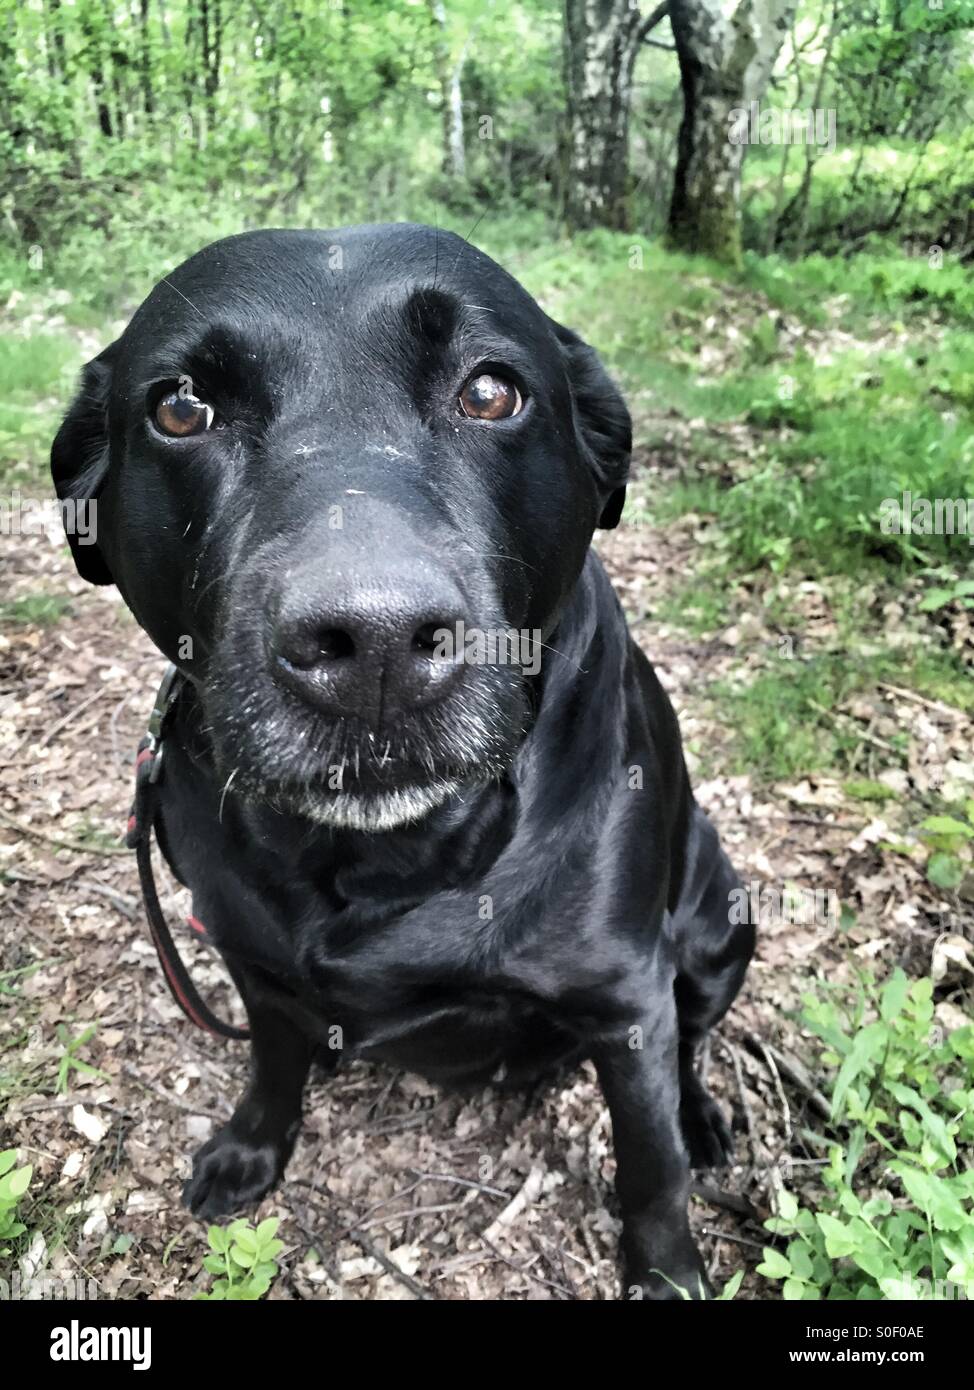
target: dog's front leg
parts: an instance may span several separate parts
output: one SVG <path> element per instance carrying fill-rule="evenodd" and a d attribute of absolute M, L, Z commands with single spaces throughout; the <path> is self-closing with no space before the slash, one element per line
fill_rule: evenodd
<path fill-rule="evenodd" d="M 709 1295 L 702 1262 L 690 1233 L 687 1209 L 690 1176 L 688 1158 L 681 1132 L 677 1021 L 671 992 L 659 1000 L 659 1012 L 634 1024 L 623 1037 L 600 1045 L 593 1056 L 611 1116 L 617 1168 L 616 1186 L 623 1220 L 624 1294 L 630 1298 L 671 1299 Z"/>
<path fill-rule="evenodd" d="M 301 1121 L 303 1089 L 313 1055 L 313 1043 L 282 1013 L 255 1003 L 244 986 L 241 991 L 247 1004 L 251 1033 L 251 1080 L 230 1121 L 199 1150 L 193 1161 L 192 1176 L 183 1188 L 183 1202 L 197 1217 L 210 1220 L 253 1205 L 280 1180 L 293 1148 Z"/>

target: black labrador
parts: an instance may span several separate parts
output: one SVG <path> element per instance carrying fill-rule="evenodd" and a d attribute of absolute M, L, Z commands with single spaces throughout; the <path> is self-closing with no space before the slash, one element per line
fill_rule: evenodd
<path fill-rule="evenodd" d="M 629 1297 L 702 1296 L 707 1287 L 687 1219 L 689 1169 L 725 1162 L 731 1136 L 694 1068 L 694 1050 L 735 998 L 753 948 L 753 928 L 732 909 L 738 883 L 711 825 L 693 801 L 672 706 L 631 634 L 590 538 L 620 520 L 632 442 L 628 409 L 589 346 L 549 318 L 507 272 L 459 238 L 425 226 L 394 224 L 321 231 L 268 230 L 228 238 L 200 251 L 154 289 L 119 339 L 93 360 L 52 448 L 53 477 L 61 499 L 97 499 L 97 544 L 69 536 L 80 573 L 95 584 L 115 583 L 140 624 L 185 677 L 169 727 L 157 830 L 162 848 L 244 997 L 252 1031 L 252 1079 L 230 1122 L 197 1153 L 183 1200 L 205 1219 L 252 1206 L 281 1177 L 296 1138 L 309 1065 L 348 1054 L 384 1060 L 453 1087 L 534 1079 L 562 1063 L 593 1058 L 612 1117 Z"/>

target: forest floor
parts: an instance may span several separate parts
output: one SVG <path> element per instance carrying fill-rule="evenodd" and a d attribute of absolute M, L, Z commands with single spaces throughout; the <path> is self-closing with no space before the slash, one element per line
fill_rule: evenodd
<path fill-rule="evenodd" d="M 131 797 L 133 758 L 164 663 L 111 589 L 90 589 L 77 578 L 63 546 L 4 540 L 0 571 L 6 621 L 0 641 L 0 1100 L 5 1104 L 0 1145 L 14 1145 L 35 1173 L 26 1220 L 34 1236 L 21 1270 L 95 1280 L 102 1296 L 184 1299 L 207 1287 L 205 1231 L 178 1203 L 193 1151 L 226 1119 L 247 1078 L 247 1048 L 193 1032 L 167 993 L 143 921 L 133 857 L 118 845 Z M 735 1126 L 737 1162 L 727 1171 L 699 1175 L 690 1217 L 716 1286 L 744 1268 L 743 1299 L 781 1296 L 757 1273 L 774 1191 L 815 1183 L 830 1129 L 818 1047 L 800 1021 L 801 995 L 822 979 L 852 978 L 859 964 L 941 976 L 937 1003 L 947 1027 L 964 983 L 963 966 L 941 952 L 944 939 L 974 937 L 974 911 L 963 893 L 933 888 L 916 827 L 935 795 L 974 795 L 974 723 L 963 709 L 883 675 L 823 714 L 819 734 L 838 761 L 806 775 L 784 775 L 773 765 L 749 769 L 740 733 L 751 715 L 740 702 L 772 663 L 843 644 L 847 585 L 787 572 L 723 583 L 715 606 L 710 563 L 719 522 L 693 513 L 653 521 L 653 503 L 677 485 L 685 420 L 644 412 L 639 433 L 654 440 L 637 454 L 633 521 L 597 539 L 635 631 L 679 713 L 695 788 L 746 884 L 802 893 L 800 910 L 768 910 L 748 982 L 703 1059 L 710 1084 Z M 271 1298 L 601 1299 L 619 1296 L 609 1119 L 590 1064 L 528 1098 L 491 1089 L 470 1097 L 450 1097 L 412 1076 L 357 1061 L 309 1089 L 304 1124 L 286 1181 L 251 1217 L 279 1216 L 285 1248 Z M 912 631 L 903 596 L 878 586 L 868 599 L 874 622 L 860 642 L 883 648 L 889 634 Z M 187 931 L 181 941 L 199 986 L 225 1011 L 235 1006 L 223 969 Z M 743 454 L 760 445 L 738 420 L 723 429 Z M 163 900 L 172 921 L 186 917 L 185 894 L 170 884 Z M 951 636 L 969 651 L 969 630 Z"/>

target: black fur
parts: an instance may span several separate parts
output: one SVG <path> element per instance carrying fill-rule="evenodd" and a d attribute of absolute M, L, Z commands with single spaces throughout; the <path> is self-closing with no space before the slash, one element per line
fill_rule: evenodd
<path fill-rule="evenodd" d="M 300 1124 L 302 1087 L 313 1056 L 364 1055 L 463 1087 L 535 1076 L 561 1061 L 593 1057 L 613 1118 L 627 1290 L 662 1299 L 705 1287 L 686 1213 L 690 1167 L 726 1160 L 728 1127 L 692 1068 L 695 1048 L 735 998 L 753 946 L 752 929 L 729 911 L 736 877 L 690 791 L 674 710 L 636 644 L 589 539 L 620 519 L 631 443 L 629 413 L 591 348 L 549 319 L 510 276 L 455 236 L 398 224 L 318 232 L 271 231 L 235 237 L 204 249 L 154 289 L 118 342 L 95 360 L 53 446 L 53 473 L 61 497 L 98 497 L 98 545 L 74 549 L 83 576 L 116 584 L 147 633 L 188 678 L 167 735 L 160 840 L 243 994 L 252 1027 L 253 1080 L 232 1119 L 197 1155 L 184 1201 L 207 1220 L 253 1204 L 282 1174 Z M 471 627 L 538 630 L 546 647 L 538 674 L 500 663 L 466 667 L 434 689 L 432 666 L 400 641 L 423 617 L 448 611 Z M 161 392 L 186 377 L 223 426 L 187 439 L 162 439 L 147 422 Z M 514 380 L 526 404 L 518 416 L 492 422 L 458 413 L 458 391 L 478 367 Z M 355 803 L 363 817 L 405 804 L 417 817 L 380 830 L 350 827 L 335 808 Z M 355 662 L 324 655 L 333 633 L 354 635 Z M 280 656 L 311 631 L 310 667 Z"/>

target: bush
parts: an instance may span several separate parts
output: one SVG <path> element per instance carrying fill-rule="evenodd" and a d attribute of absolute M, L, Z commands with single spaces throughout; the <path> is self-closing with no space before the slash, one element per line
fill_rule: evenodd
<path fill-rule="evenodd" d="M 225 1228 L 210 1226 L 208 1233 L 208 1243 L 212 1253 L 204 1257 L 203 1264 L 207 1271 L 218 1276 L 210 1291 L 196 1294 L 195 1299 L 205 1301 L 256 1301 L 266 1293 L 279 1271 L 275 1258 L 283 1248 L 283 1242 L 275 1238 L 279 1221 L 271 1217 L 254 1228 L 241 1218 Z"/>
<path fill-rule="evenodd" d="M 943 1036 L 934 1022 L 933 983 L 928 977 L 913 983 L 898 969 L 882 988 L 864 972 L 851 992 L 838 987 L 805 997 L 804 1023 L 827 1044 L 822 1061 L 834 1071 L 831 1099 L 833 1123 L 846 1126 L 845 1140 L 831 1146 L 822 1194 L 806 1205 L 784 1191 L 767 1229 L 788 1243 L 766 1248 L 758 1272 L 782 1285 L 785 1300 L 858 1300 L 974 1297 L 974 1171 L 961 1157 L 974 1145 L 974 1025 Z"/>
<path fill-rule="evenodd" d="M 8 1242 L 15 1241 L 26 1232 L 26 1226 L 18 1217 L 18 1207 L 22 1198 L 27 1191 L 32 1177 L 32 1165 L 16 1168 L 16 1150 L 0 1151 L 0 1255 L 8 1256 L 13 1248 Z"/>

